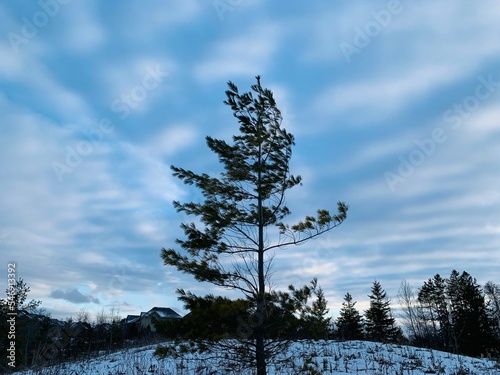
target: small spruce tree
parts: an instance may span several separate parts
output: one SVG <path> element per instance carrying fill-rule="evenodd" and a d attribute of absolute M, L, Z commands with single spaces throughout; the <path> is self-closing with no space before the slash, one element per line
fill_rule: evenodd
<path fill-rule="evenodd" d="M 370 305 L 369 309 L 365 311 L 365 316 L 366 322 L 365 324 L 367 337 L 371 340 L 381 342 L 395 342 L 399 338 L 401 330 L 395 325 L 395 318 L 392 317 L 390 305 L 390 301 L 387 297 L 386 294 L 379 281 L 374 281 L 369 297 L 370 299 Z"/>
<path fill-rule="evenodd" d="M 337 331 L 338 337 L 342 340 L 358 340 L 364 338 L 363 331 L 363 324 L 362 317 L 358 310 L 355 307 L 356 303 L 353 299 L 349 291 L 344 297 L 344 302 L 342 303 L 342 307 L 339 312 L 339 316 L 336 321 Z"/>
<path fill-rule="evenodd" d="M 317 281 L 318 280 L 314 279 L 314 293 L 316 298 L 313 302 L 311 307 L 308 311 L 307 322 L 310 327 L 311 331 L 310 337 L 313 339 L 327 339 L 330 329 L 331 321 L 332 317 L 327 317 L 329 310 L 327 307 L 328 302 L 321 287 L 317 286 Z"/>

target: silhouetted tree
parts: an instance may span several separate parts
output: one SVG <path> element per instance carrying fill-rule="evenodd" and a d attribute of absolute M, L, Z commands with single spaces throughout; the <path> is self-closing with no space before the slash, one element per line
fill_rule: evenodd
<path fill-rule="evenodd" d="M 331 318 L 326 316 L 330 310 L 327 307 L 327 302 L 322 289 L 318 284 L 316 277 L 311 281 L 311 285 L 305 285 L 301 288 L 297 289 L 291 284 L 287 292 L 277 292 L 276 297 L 271 299 L 278 302 L 274 304 L 274 309 L 280 312 L 280 318 L 276 321 L 270 320 L 268 325 L 272 326 L 278 323 L 278 326 L 283 327 L 280 334 L 276 336 L 282 339 L 288 338 L 307 339 L 327 339 L 330 328 Z M 308 301 L 314 296 L 315 299 L 310 306 Z"/>
<path fill-rule="evenodd" d="M 424 312 L 424 318 L 431 329 L 426 345 L 430 347 L 451 352 L 475 356 L 492 352 L 498 344 L 496 337 L 495 321 L 486 301 L 484 293 L 477 281 L 465 271 L 461 274 L 454 269 L 446 280 L 438 274 L 425 282 L 419 291 L 418 300 Z M 490 285 L 487 290 L 494 293 L 494 288 Z M 490 302 L 495 299 L 491 296 Z"/>
<path fill-rule="evenodd" d="M 173 174 L 188 185 L 194 185 L 202 191 L 204 201 L 187 203 L 174 202 L 174 207 L 180 212 L 198 217 L 199 223 L 181 224 L 187 239 L 177 241 L 183 252 L 172 249 L 162 249 L 161 254 L 165 265 L 176 267 L 179 271 L 191 274 L 199 281 L 208 282 L 227 288 L 239 290 L 256 305 L 255 321 L 261 322 L 254 327 L 253 339 L 241 340 L 244 350 L 253 354 L 258 375 L 266 374 L 266 359 L 271 356 L 272 343 L 266 341 L 267 312 L 270 308 L 266 296 L 270 295 L 269 283 L 270 277 L 269 270 L 273 251 L 288 245 L 297 245 L 322 234 L 340 225 L 346 218 L 347 206 L 340 201 L 337 205 L 338 213 L 332 214 L 326 210 L 318 210 L 316 217 L 306 215 L 305 220 L 291 226 L 283 223 L 283 219 L 291 213 L 285 203 L 286 191 L 301 183 L 301 178 L 290 174 L 289 167 L 294 137 L 281 127 L 282 117 L 271 91 L 261 86 L 260 77 L 256 77 L 258 82 L 251 86 L 252 91 L 240 94 L 236 85 L 229 81 L 225 104 L 229 105 L 239 124 L 240 135 L 233 136 L 233 144 L 210 137 L 206 138 L 207 145 L 218 157 L 225 170 L 216 178 L 205 173 L 199 174 L 172 165 Z"/>
<path fill-rule="evenodd" d="M 447 290 L 450 305 L 452 324 L 452 336 L 454 348 L 456 352 L 468 355 L 475 356 L 486 353 L 493 345 L 493 323 L 489 317 L 483 293 L 481 288 L 475 279 L 465 271 L 461 274 L 453 270 L 447 283 Z"/>
<path fill-rule="evenodd" d="M 83 308 L 77 313 L 76 317 L 76 321 L 82 323 L 91 323 L 90 313 L 84 308 Z M 97 316 L 96 319 L 97 321 Z"/>
<path fill-rule="evenodd" d="M 38 341 L 43 339 L 43 335 L 47 333 L 46 329 L 49 318 L 41 314 L 34 316 L 34 312 L 43 313 L 43 309 L 38 309 L 42 302 L 34 299 L 26 303 L 30 289 L 21 277 L 17 279 L 8 279 L 15 282 L 7 286 L 6 293 L 6 298 L 0 300 L 0 347 L 9 349 L 10 341 L 15 341 L 16 347 L 15 366 L 27 366 L 33 363 L 33 357 L 32 353 Z M 0 363 L 0 370 L 13 369 L 7 364 L 12 362 L 6 360 L 6 356 L 2 356 Z M 15 331 L 10 331 L 11 324 L 9 319 L 15 319 Z M 15 314 L 15 318 L 14 316 L 8 314 Z"/>
<path fill-rule="evenodd" d="M 427 338 L 427 345 L 433 348 L 444 350 L 451 350 L 450 345 L 452 332 L 451 328 L 446 291 L 446 279 L 442 278 L 438 273 L 432 278 L 428 279 L 419 290 L 417 298 L 422 307 L 425 320 L 430 323 L 432 333 Z"/>
<path fill-rule="evenodd" d="M 484 292 L 487 299 L 488 309 L 491 320 L 494 327 L 494 331 L 497 343 L 500 342 L 500 285 L 490 281 L 485 284 L 484 288 Z"/>
<path fill-rule="evenodd" d="M 398 340 L 401 335 L 399 328 L 395 324 L 395 320 L 392 316 L 390 305 L 390 300 L 386 297 L 386 293 L 378 281 L 374 281 L 369 297 L 370 299 L 370 305 L 369 309 L 365 311 L 365 327 L 367 336 L 370 340 L 382 342 L 394 342 Z"/>
<path fill-rule="evenodd" d="M 313 339 L 327 339 L 330 329 L 331 321 L 332 317 L 327 317 L 329 310 L 327 307 L 328 303 L 321 287 L 317 285 L 317 279 L 313 279 L 313 289 L 312 291 L 315 297 L 311 307 L 306 309 L 306 313 L 304 314 L 303 318 L 307 327 L 307 337 Z"/>
<path fill-rule="evenodd" d="M 418 301 L 417 295 L 411 285 L 405 280 L 403 280 L 398 295 L 398 297 L 401 308 L 401 316 L 403 320 L 403 325 L 405 326 L 408 333 L 408 338 L 411 344 L 418 346 L 425 346 L 430 345 L 434 334 L 434 329 L 427 319 L 424 305 Z"/>
<path fill-rule="evenodd" d="M 216 341 L 222 339 L 237 338 L 239 325 L 238 318 L 243 317 L 249 314 L 250 306 L 249 301 L 242 299 L 232 300 L 225 297 L 215 296 L 210 294 L 203 297 L 197 296 L 189 292 L 182 291 L 179 299 L 184 303 L 184 307 L 189 313 L 181 319 L 176 319 L 162 320 L 155 323 L 158 332 L 163 335 L 169 338 L 178 338 L 182 340 L 209 340 Z"/>
<path fill-rule="evenodd" d="M 246 351 L 244 346 L 235 345 L 235 340 L 249 340 L 255 338 L 256 327 L 262 324 L 268 340 L 268 345 L 272 345 L 272 352 L 280 351 L 289 340 L 325 338 L 328 328 L 329 319 L 324 316 L 327 312 L 325 300 L 315 278 L 310 284 L 298 289 L 291 285 L 287 292 L 279 291 L 266 296 L 267 306 L 265 321 L 257 318 L 255 301 L 248 299 L 242 299 L 232 300 L 224 297 L 209 295 L 202 297 L 183 291 L 179 291 L 180 295 L 179 299 L 184 302 L 184 308 L 190 312 L 183 318 L 167 321 L 157 321 L 156 326 L 159 333 L 168 338 L 177 339 L 173 345 L 159 346 L 154 353 L 160 356 L 177 355 L 179 351 L 184 352 L 193 350 L 192 343 L 196 343 L 195 351 L 209 349 L 222 353 L 238 353 L 236 357 L 231 356 L 225 360 L 227 366 L 237 365 L 245 367 L 255 362 L 251 352 Z M 316 296 L 316 300 L 309 306 L 308 302 L 312 296 Z M 240 367 L 235 367 L 232 371 L 237 371 Z"/>
<path fill-rule="evenodd" d="M 30 289 L 27 285 L 22 278 L 18 278 L 13 285 L 6 289 L 6 293 L 8 297 L 0 300 L 0 310 L 5 312 L 10 311 L 15 311 L 15 312 L 23 310 L 29 312 L 34 312 L 38 309 L 42 302 L 38 300 L 32 300 L 26 304 L 25 302 L 30 291 Z"/>
<path fill-rule="evenodd" d="M 342 307 L 339 312 L 339 316 L 336 321 L 338 335 L 341 340 L 358 340 L 364 338 L 363 331 L 363 326 L 362 317 L 358 310 L 355 307 L 356 303 L 353 299 L 349 291 L 344 297 L 344 302 L 342 303 Z"/>

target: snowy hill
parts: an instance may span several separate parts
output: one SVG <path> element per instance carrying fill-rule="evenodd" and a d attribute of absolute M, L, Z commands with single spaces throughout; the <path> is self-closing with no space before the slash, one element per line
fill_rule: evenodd
<path fill-rule="evenodd" d="M 448 353 L 412 347 L 360 341 L 340 342 L 295 342 L 280 359 L 285 360 L 283 364 L 277 365 L 269 364 L 268 371 L 269 375 L 280 374 L 345 374 L 418 375 L 429 374 L 462 375 L 472 374 L 479 375 L 500 375 L 500 363 L 484 359 L 471 358 Z M 122 351 L 81 362 L 64 364 L 37 371 L 18 372 L 17 374 L 32 375 L 121 375 L 187 374 L 212 375 L 233 374 L 250 375 L 253 371 L 224 368 L 224 352 L 215 358 L 188 355 L 175 359 L 160 360 L 153 355 L 155 345 Z"/>

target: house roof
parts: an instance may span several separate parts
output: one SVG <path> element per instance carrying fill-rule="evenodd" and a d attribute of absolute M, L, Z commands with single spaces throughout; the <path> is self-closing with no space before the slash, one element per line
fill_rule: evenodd
<path fill-rule="evenodd" d="M 25 310 L 20 310 L 17 312 L 17 316 L 20 317 L 24 317 L 33 320 L 37 320 L 42 321 L 46 318 L 48 318 L 45 315 L 32 313 Z"/>
<path fill-rule="evenodd" d="M 136 321 L 140 318 L 140 315 L 127 315 L 126 319 L 125 317 L 125 322 L 128 323 L 132 323 Z"/>
<path fill-rule="evenodd" d="M 158 307 L 154 307 L 144 315 L 151 315 L 156 313 L 160 318 L 175 318 L 173 319 L 181 318 L 181 316 L 170 308 Z"/>
<path fill-rule="evenodd" d="M 147 312 L 141 312 L 140 315 L 128 315 L 125 319 L 125 323 L 134 323 L 146 317 L 155 316 L 159 318 L 172 319 L 178 319 L 182 317 L 180 315 L 170 308 L 160 307 L 154 307 Z"/>

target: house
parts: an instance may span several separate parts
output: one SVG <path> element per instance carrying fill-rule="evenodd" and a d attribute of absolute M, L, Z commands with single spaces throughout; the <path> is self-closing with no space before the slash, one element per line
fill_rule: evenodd
<path fill-rule="evenodd" d="M 161 320 L 166 319 L 179 319 L 182 317 L 170 308 L 154 307 L 146 313 L 142 313 L 137 321 L 141 330 L 148 330 L 152 332 L 156 332 L 156 328 L 153 323 L 155 319 Z"/>
<path fill-rule="evenodd" d="M 147 312 L 143 312 L 139 315 L 129 315 L 123 320 L 128 329 L 127 331 L 131 333 L 140 332 L 156 332 L 156 328 L 154 324 L 155 319 L 161 320 L 168 319 L 178 319 L 183 318 L 177 313 L 170 308 L 160 307 L 154 307 Z"/>

